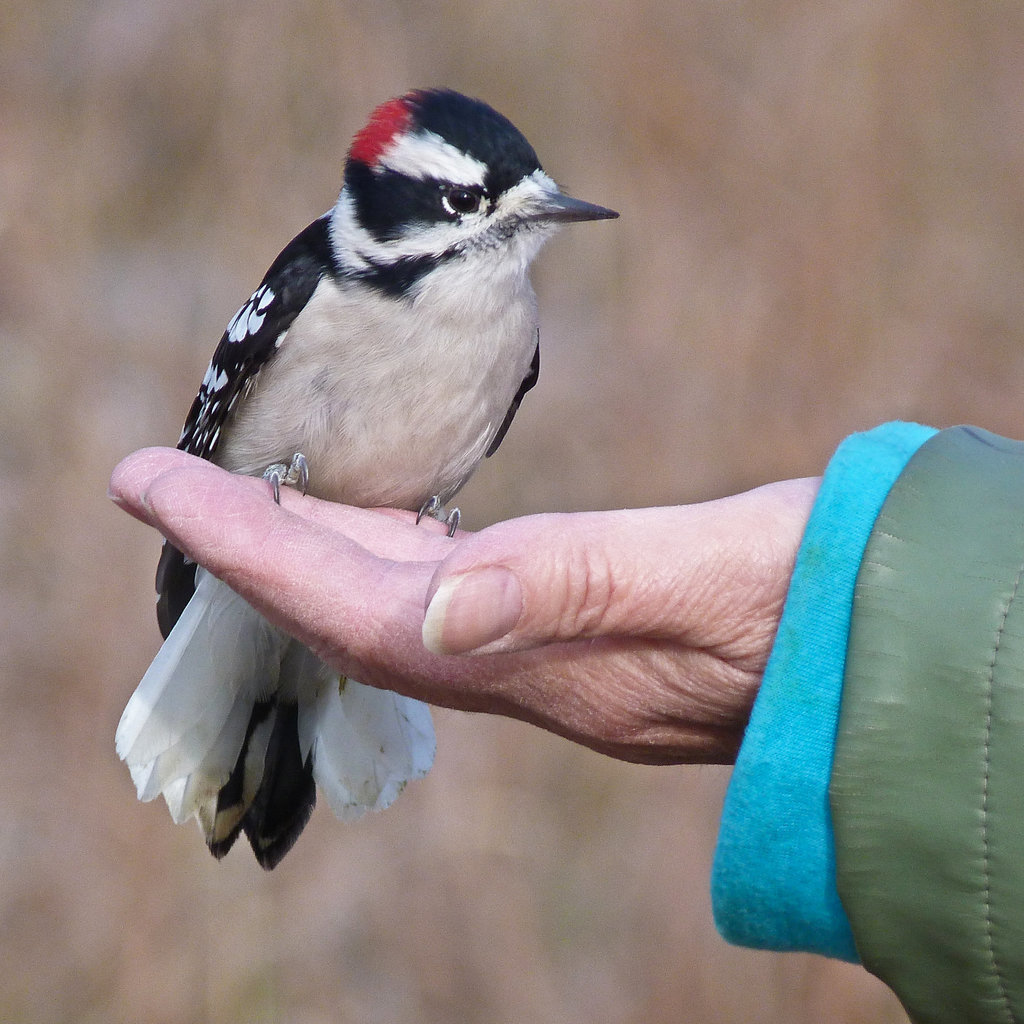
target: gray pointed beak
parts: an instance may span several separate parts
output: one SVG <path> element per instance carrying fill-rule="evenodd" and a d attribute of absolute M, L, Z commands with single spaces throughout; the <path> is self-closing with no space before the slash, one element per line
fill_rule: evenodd
<path fill-rule="evenodd" d="M 528 219 L 550 222 L 562 223 L 588 221 L 618 218 L 618 212 L 559 193 L 545 195 L 541 207 Z"/>

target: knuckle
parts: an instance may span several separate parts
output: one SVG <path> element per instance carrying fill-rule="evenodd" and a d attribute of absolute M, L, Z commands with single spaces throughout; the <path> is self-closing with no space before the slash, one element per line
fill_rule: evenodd
<path fill-rule="evenodd" d="M 559 619 L 559 636 L 564 639 L 596 636 L 604 632 L 617 600 L 618 589 L 608 560 L 592 550 L 577 554 L 569 559 L 564 569 L 563 597 Z"/>

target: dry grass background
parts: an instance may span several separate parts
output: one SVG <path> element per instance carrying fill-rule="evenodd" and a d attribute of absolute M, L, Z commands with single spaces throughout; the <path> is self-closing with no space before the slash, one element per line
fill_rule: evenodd
<path fill-rule="evenodd" d="M 0 1016 L 4 1022 L 425 1022 L 896 1022 L 904 1019 L 890 995 L 857 967 L 728 948 L 714 933 L 705 890 L 726 770 L 623 766 L 519 724 L 440 712 L 438 766 L 388 813 L 344 829 L 323 808 L 280 870 L 265 876 L 242 850 L 216 865 L 192 828 L 174 829 L 162 805 L 139 805 L 112 748 L 118 713 L 158 644 L 150 591 L 158 540 L 105 502 L 105 480 L 118 457 L 144 444 L 173 442 L 219 332 L 287 238 L 332 203 L 348 138 L 375 102 L 414 85 L 446 84 L 485 98 L 521 125 L 553 175 L 582 197 L 619 208 L 621 221 L 569 230 L 542 255 L 536 275 L 544 326 L 544 372 L 503 449 L 460 499 L 470 525 L 532 511 L 702 500 L 783 476 L 817 473 L 844 434 L 889 418 L 975 422 L 1017 437 L 1024 432 L 1024 7 L 989 1 L 595 0 L 244 3 L 239 0 L 9 0 L 0 10 Z"/>

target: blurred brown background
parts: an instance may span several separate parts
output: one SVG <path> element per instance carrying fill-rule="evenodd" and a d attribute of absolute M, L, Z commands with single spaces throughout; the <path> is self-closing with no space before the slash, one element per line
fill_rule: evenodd
<path fill-rule="evenodd" d="M 243 3 L 238 0 L 7 0 L 0 13 L 0 1021 L 37 1022 L 557 1022 L 899 1022 L 893 997 L 861 970 L 816 959 L 730 949 L 713 932 L 706 888 L 726 770 L 623 766 L 519 724 L 440 712 L 438 765 L 387 813 L 344 828 L 323 807 L 281 869 L 266 876 L 242 848 L 217 865 L 192 827 L 174 828 L 162 803 L 140 805 L 112 747 L 120 710 L 158 645 L 151 587 L 158 539 L 105 501 L 106 478 L 118 458 L 141 445 L 173 442 L 221 330 L 286 240 L 333 202 L 349 137 L 376 103 L 411 86 L 445 84 L 485 98 L 522 127 L 552 175 L 579 196 L 620 209 L 621 221 L 573 228 L 549 246 L 535 272 L 544 328 L 544 371 L 503 448 L 459 500 L 470 526 L 525 512 L 697 501 L 785 476 L 818 473 L 844 434 L 898 416 L 940 425 L 969 420 L 1019 438 L 1024 429 L 1024 8 L 999 2 L 569 0 Z"/>

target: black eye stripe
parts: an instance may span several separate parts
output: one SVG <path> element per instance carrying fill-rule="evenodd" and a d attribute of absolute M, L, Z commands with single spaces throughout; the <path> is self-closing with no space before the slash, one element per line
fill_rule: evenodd
<path fill-rule="evenodd" d="M 357 220 L 377 240 L 383 242 L 395 241 L 402 237 L 411 225 L 452 222 L 462 217 L 492 206 L 492 192 L 483 184 L 457 184 L 432 178 L 414 178 L 392 170 L 375 171 L 357 161 L 349 160 L 346 169 L 345 184 L 355 204 Z"/>

